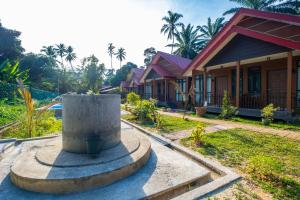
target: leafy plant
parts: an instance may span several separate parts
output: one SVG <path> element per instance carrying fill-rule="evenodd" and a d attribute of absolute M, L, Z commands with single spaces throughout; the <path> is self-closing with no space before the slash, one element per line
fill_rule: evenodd
<path fill-rule="evenodd" d="M 142 101 L 138 101 L 135 108 L 133 108 L 132 113 L 142 122 L 151 121 L 149 122 L 154 122 L 157 114 L 156 100 L 140 100 Z"/>
<path fill-rule="evenodd" d="M 262 119 L 262 123 L 265 125 L 269 125 L 273 120 L 274 113 L 278 110 L 278 108 L 274 108 L 274 105 L 272 104 L 270 104 L 266 106 L 261 110 L 262 115 L 261 113 Z"/>
<path fill-rule="evenodd" d="M 227 119 L 229 119 L 232 118 L 235 114 L 236 116 L 237 108 L 231 105 L 229 96 L 227 91 L 225 89 L 224 94 L 224 96 L 222 100 L 222 102 L 220 118 Z"/>
<path fill-rule="evenodd" d="M 131 92 L 127 94 L 127 103 L 128 103 L 133 106 L 135 106 L 141 99 L 139 95 L 133 92 Z"/>
<path fill-rule="evenodd" d="M 162 129 L 164 124 L 164 121 L 162 115 L 157 112 L 155 115 L 155 127 L 158 129 Z"/>
<path fill-rule="evenodd" d="M 193 140 L 195 145 L 197 146 L 201 146 L 202 142 L 202 139 L 205 133 L 205 129 L 203 125 L 199 125 L 194 129 L 192 131 L 191 137 Z"/>
<path fill-rule="evenodd" d="M 13 65 L 7 60 L 1 64 L 0 67 L 0 80 L 4 82 L 15 82 L 16 79 L 21 79 L 24 81 L 26 81 L 28 79 L 29 69 L 25 70 L 26 71 L 21 71 L 19 66 L 19 62 L 17 62 Z"/>

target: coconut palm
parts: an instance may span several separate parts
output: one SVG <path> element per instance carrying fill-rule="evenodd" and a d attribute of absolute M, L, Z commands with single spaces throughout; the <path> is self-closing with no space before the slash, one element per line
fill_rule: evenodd
<path fill-rule="evenodd" d="M 107 51 L 111 59 L 111 70 L 113 68 L 112 63 L 112 57 L 114 54 L 115 45 L 114 47 L 113 44 L 114 43 L 109 43 L 108 46 L 108 51 Z"/>
<path fill-rule="evenodd" d="M 212 22 L 210 17 L 209 17 L 206 25 L 198 26 L 197 25 L 197 30 L 198 28 L 201 34 L 201 37 L 203 41 L 204 46 L 205 45 L 221 30 L 225 23 L 225 19 L 224 17 L 218 18 L 213 22 Z"/>
<path fill-rule="evenodd" d="M 45 55 L 54 59 L 55 59 L 57 55 L 54 47 L 50 45 L 51 46 L 43 46 L 41 50 L 40 51 L 45 54 Z"/>
<path fill-rule="evenodd" d="M 222 15 L 233 14 L 235 13 L 242 7 L 249 8 L 259 10 L 275 12 L 293 14 L 298 14 L 299 12 L 300 1 L 298 0 L 285 0 L 287 1 L 279 0 L 230 0 L 228 1 L 234 2 L 240 5 L 241 7 L 237 7 L 228 10 Z"/>
<path fill-rule="evenodd" d="M 74 70 L 73 68 L 72 61 L 74 61 L 77 57 L 75 53 L 74 54 L 74 50 L 73 47 L 69 46 L 68 46 L 66 50 L 66 55 L 65 59 L 68 63 L 69 62 L 70 65 L 73 70 Z"/>
<path fill-rule="evenodd" d="M 168 34 L 167 39 L 172 39 L 172 44 L 174 44 L 175 34 L 179 33 L 178 32 L 178 27 L 183 25 L 180 21 L 179 23 L 179 19 L 183 17 L 183 15 L 176 13 L 171 12 L 173 11 L 168 11 L 168 16 L 163 17 L 162 20 L 166 23 L 162 25 L 161 32 L 162 33 L 164 33 L 164 35 Z M 173 53 L 173 46 L 175 45 L 172 45 L 171 54 Z"/>
<path fill-rule="evenodd" d="M 119 48 L 115 54 L 117 59 L 120 61 L 120 69 L 121 67 L 121 63 L 124 59 L 125 61 L 126 53 L 124 48 Z"/>
<path fill-rule="evenodd" d="M 195 57 L 199 51 L 202 46 L 204 41 L 202 40 L 201 39 L 200 35 L 197 34 L 198 30 L 193 28 L 195 27 L 190 24 L 189 23 L 186 27 L 183 25 L 180 32 L 176 34 L 175 35 L 176 40 L 177 42 L 176 43 L 167 45 L 169 47 L 175 47 L 176 49 L 174 52 L 174 54 L 179 55 L 183 57 L 191 59 Z"/>
<path fill-rule="evenodd" d="M 61 64 L 64 69 L 64 66 L 63 59 L 66 54 L 66 46 L 64 44 L 60 43 L 61 44 L 57 44 L 55 49 L 56 53 L 61 59 Z"/>

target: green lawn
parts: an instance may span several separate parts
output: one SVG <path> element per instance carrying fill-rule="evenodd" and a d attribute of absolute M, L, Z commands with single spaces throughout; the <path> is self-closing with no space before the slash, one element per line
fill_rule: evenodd
<path fill-rule="evenodd" d="M 2 126 L 8 123 L 18 120 L 23 114 L 25 110 L 25 106 L 20 104 L 15 105 L 11 105 L 5 104 L 1 102 L 0 103 L 0 126 Z"/>
<path fill-rule="evenodd" d="M 300 199 L 300 143 L 289 139 L 266 134 L 257 133 L 252 131 L 248 131 L 240 129 L 233 129 L 207 134 L 203 137 L 203 145 L 200 147 L 196 147 L 190 138 L 185 138 L 180 141 L 185 146 L 192 148 L 202 154 L 214 157 L 220 161 L 225 165 L 236 168 L 247 175 L 250 179 L 264 189 L 272 194 L 275 199 Z"/>
<path fill-rule="evenodd" d="M 198 125 L 205 125 L 205 124 L 200 122 L 188 120 L 184 120 L 183 118 L 174 117 L 165 115 L 162 115 L 163 121 L 163 128 L 158 132 L 165 133 L 176 132 L 178 131 L 190 129 L 195 127 Z M 141 123 L 134 118 L 136 117 L 130 114 L 129 114 L 127 115 L 123 115 L 122 118 L 134 123 L 136 123 L 146 128 L 151 129 L 155 129 L 154 124 L 152 123 Z"/>
<path fill-rule="evenodd" d="M 275 121 L 268 126 L 269 127 L 279 129 L 296 131 L 300 131 L 300 124 L 292 124 L 281 121 Z M 249 124 L 261 126 L 265 127 L 267 126 L 262 125 L 261 120 L 262 119 L 256 118 L 249 118 L 237 116 L 230 119 L 228 119 L 228 121 L 245 123 L 245 124 Z M 210 113 L 203 115 L 203 118 L 212 119 L 219 119 L 218 115 L 214 114 L 208 114 Z M 196 117 L 196 114 L 190 114 L 190 116 Z"/>

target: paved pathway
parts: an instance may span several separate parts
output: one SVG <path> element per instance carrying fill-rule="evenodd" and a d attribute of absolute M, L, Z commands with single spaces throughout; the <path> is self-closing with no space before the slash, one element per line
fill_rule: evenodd
<path fill-rule="evenodd" d="M 293 139 L 300 141 L 300 131 L 292 131 L 288 130 L 276 129 L 268 127 L 256 126 L 254 125 L 237 122 L 226 121 L 222 120 L 215 119 L 211 119 L 196 117 L 186 116 L 188 119 L 201 122 L 218 125 L 222 127 L 233 128 L 238 128 L 255 131 L 255 132 L 266 133 L 272 134 Z M 178 117 L 182 117 L 182 113 L 175 113 L 159 111 L 161 114 Z"/>

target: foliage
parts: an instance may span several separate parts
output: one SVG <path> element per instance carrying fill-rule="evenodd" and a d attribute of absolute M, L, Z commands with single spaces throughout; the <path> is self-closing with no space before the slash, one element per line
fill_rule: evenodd
<path fill-rule="evenodd" d="M 75 53 L 74 54 L 74 50 L 73 47 L 69 46 L 66 48 L 66 55 L 65 59 L 68 63 L 69 61 L 70 66 L 72 69 L 73 70 L 74 70 L 73 67 L 72 63 L 77 57 Z"/>
<path fill-rule="evenodd" d="M 138 101 L 136 105 L 133 109 L 132 112 L 137 118 L 138 119 L 142 122 L 154 122 L 157 113 L 156 100 L 140 100 L 142 101 Z"/>
<path fill-rule="evenodd" d="M 164 120 L 161 114 L 157 113 L 156 112 L 155 118 L 154 122 L 155 120 L 155 127 L 158 129 L 163 129 L 164 125 Z"/>
<path fill-rule="evenodd" d="M 162 115 L 160 115 L 162 122 L 162 127 L 158 128 L 160 133 L 170 133 L 179 131 L 186 130 L 193 128 L 199 125 L 205 126 L 206 125 L 202 123 L 197 121 L 190 121 L 192 120 L 187 121 L 181 118 L 165 115 L 160 114 Z M 122 115 L 122 118 L 132 122 L 135 123 L 137 123 L 142 126 L 146 128 L 148 128 L 155 131 L 158 129 L 157 127 L 157 123 L 153 122 L 142 122 L 137 120 L 136 116 L 130 114 L 128 115 Z"/>
<path fill-rule="evenodd" d="M 194 143 L 196 146 L 200 146 L 202 143 L 202 139 L 205 133 L 205 129 L 203 125 L 199 125 L 194 129 L 192 130 L 191 137 L 193 139 Z"/>
<path fill-rule="evenodd" d="M 229 119 L 233 117 L 235 114 L 236 116 L 237 108 L 233 106 L 232 106 L 230 102 L 230 98 L 227 91 L 224 91 L 224 96 L 222 102 L 220 117 L 221 118 L 225 119 Z"/>
<path fill-rule="evenodd" d="M 121 67 L 122 61 L 125 60 L 126 56 L 126 53 L 124 48 L 119 48 L 115 54 L 117 59 L 120 61 L 120 69 Z"/>
<path fill-rule="evenodd" d="M 278 110 L 276 107 L 275 109 L 273 104 L 268 104 L 270 105 L 265 106 L 261 111 L 262 114 L 261 114 L 265 123 L 264 125 L 269 125 L 273 120 L 274 113 Z"/>
<path fill-rule="evenodd" d="M 127 94 L 127 103 L 128 103 L 133 106 L 137 105 L 137 104 L 141 99 L 139 95 L 133 92 L 131 92 Z"/>
<path fill-rule="evenodd" d="M 242 6 L 238 7 L 232 8 L 226 11 L 223 15 L 233 14 L 237 12 L 241 7 L 249 8 L 259 10 L 275 12 L 293 14 L 300 14 L 299 12 L 300 2 L 296 0 L 285 0 L 287 1 L 279 0 L 231 0 L 229 1 L 234 2 Z"/>
<path fill-rule="evenodd" d="M 283 137 L 276 136 L 269 134 L 264 134 L 251 131 L 247 131 L 242 129 L 231 129 L 213 133 L 205 134 L 202 139 L 204 145 L 195 148 L 202 154 L 212 156 L 220 161 L 227 166 L 234 167 L 240 170 L 244 173 L 249 174 L 251 179 L 258 184 L 264 189 L 273 194 L 274 199 L 299 199 L 300 189 L 300 183 L 299 179 L 300 173 L 300 146 L 298 141 L 293 140 Z M 188 146 L 192 145 L 194 147 L 193 142 L 191 138 L 186 138 L 181 141 L 184 145 Z"/>
<path fill-rule="evenodd" d="M 225 24 L 225 19 L 224 17 L 218 18 L 213 22 L 212 23 L 210 16 L 207 20 L 207 24 L 206 25 L 198 26 L 197 27 L 199 30 L 201 34 L 200 36 L 202 40 L 202 47 L 199 48 L 204 48 L 205 45 L 221 30 Z"/>
<path fill-rule="evenodd" d="M 169 11 L 168 12 L 168 16 L 163 17 L 162 20 L 166 23 L 162 25 L 161 32 L 162 34 L 163 32 L 165 36 L 167 33 L 167 39 L 172 39 L 172 44 L 171 55 L 173 52 L 173 46 L 174 44 L 175 34 L 179 33 L 177 28 L 182 26 L 184 24 L 180 22 L 179 21 L 181 17 L 182 19 L 183 15 L 175 12 Z"/>
<path fill-rule="evenodd" d="M 110 84 L 115 87 L 118 86 L 120 86 L 122 80 L 123 82 L 126 79 L 127 75 L 131 70 L 133 68 L 137 68 L 137 65 L 133 63 L 129 62 L 128 63 L 124 65 L 119 69 L 116 72 L 115 76 L 112 77 L 110 81 L 109 79 Z"/>
<path fill-rule="evenodd" d="M 152 59 L 156 54 L 157 53 L 154 47 L 149 47 L 151 48 L 148 48 L 144 50 L 144 55 L 145 57 L 144 62 L 145 66 L 149 65 L 151 63 Z"/>
<path fill-rule="evenodd" d="M 7 104 L 5 99 L 1 99 L 3 100 L 0 100 L 0 126 L 2 126 L 9 123 L 19 120 L 23 113 L 24 113 L 25 109 L 24 105 L 18 104 L 20 103 L 14 104 Z"/>
<path fill-rule="evenodd" d="M 112 62 L 112 56 L 113 56 L 115 52 L 114 53 L 115 46 L 113 46 L 113 43 L 109 43 L 108 46 L 107 51 L 111 59 L 111 69 L 113 69 Z"/>
<path fill-rule="evenodd" d="M 181 27 L 181 31 L 173 35 L 176 39 L 176 43 L 173 43 L 166 46 L 169 47 L 175 47 L 176 49 L 174 52 L 174 54 L 178 55 L 185 58 L 193 59 L 197 54 L 202 47 L 203 46 L 203 42 L 198 34 L 198 30 L 193 28 L 195 27 L 190 24 L 186 26 L 182 25 Z"/>
<path fill-rule="evenodd" d="M 21 45 L 21 41 L 19 38 L 21 34 L 21 32 L 14 30 L 8 29 L 2 26 L 1 21 L 0 22 L 0 63 L 2 63 L 6 60 L 14 61 L 19 60 L 22 56 L 23 51 L 24 53 L 24 49 Z"/>
<path fill-rule="evenodd" d="M 29 70 L 20 70 L 20 67 L 19 62 L 17 62 L 13 65 L 7 60 L 0 64 L 0 80 L 3 82 L 15 83 L 16 81 L 16 79 L 21 79 L 24 81 L 26 81 L 28 78 L 28 74 Z"/>

